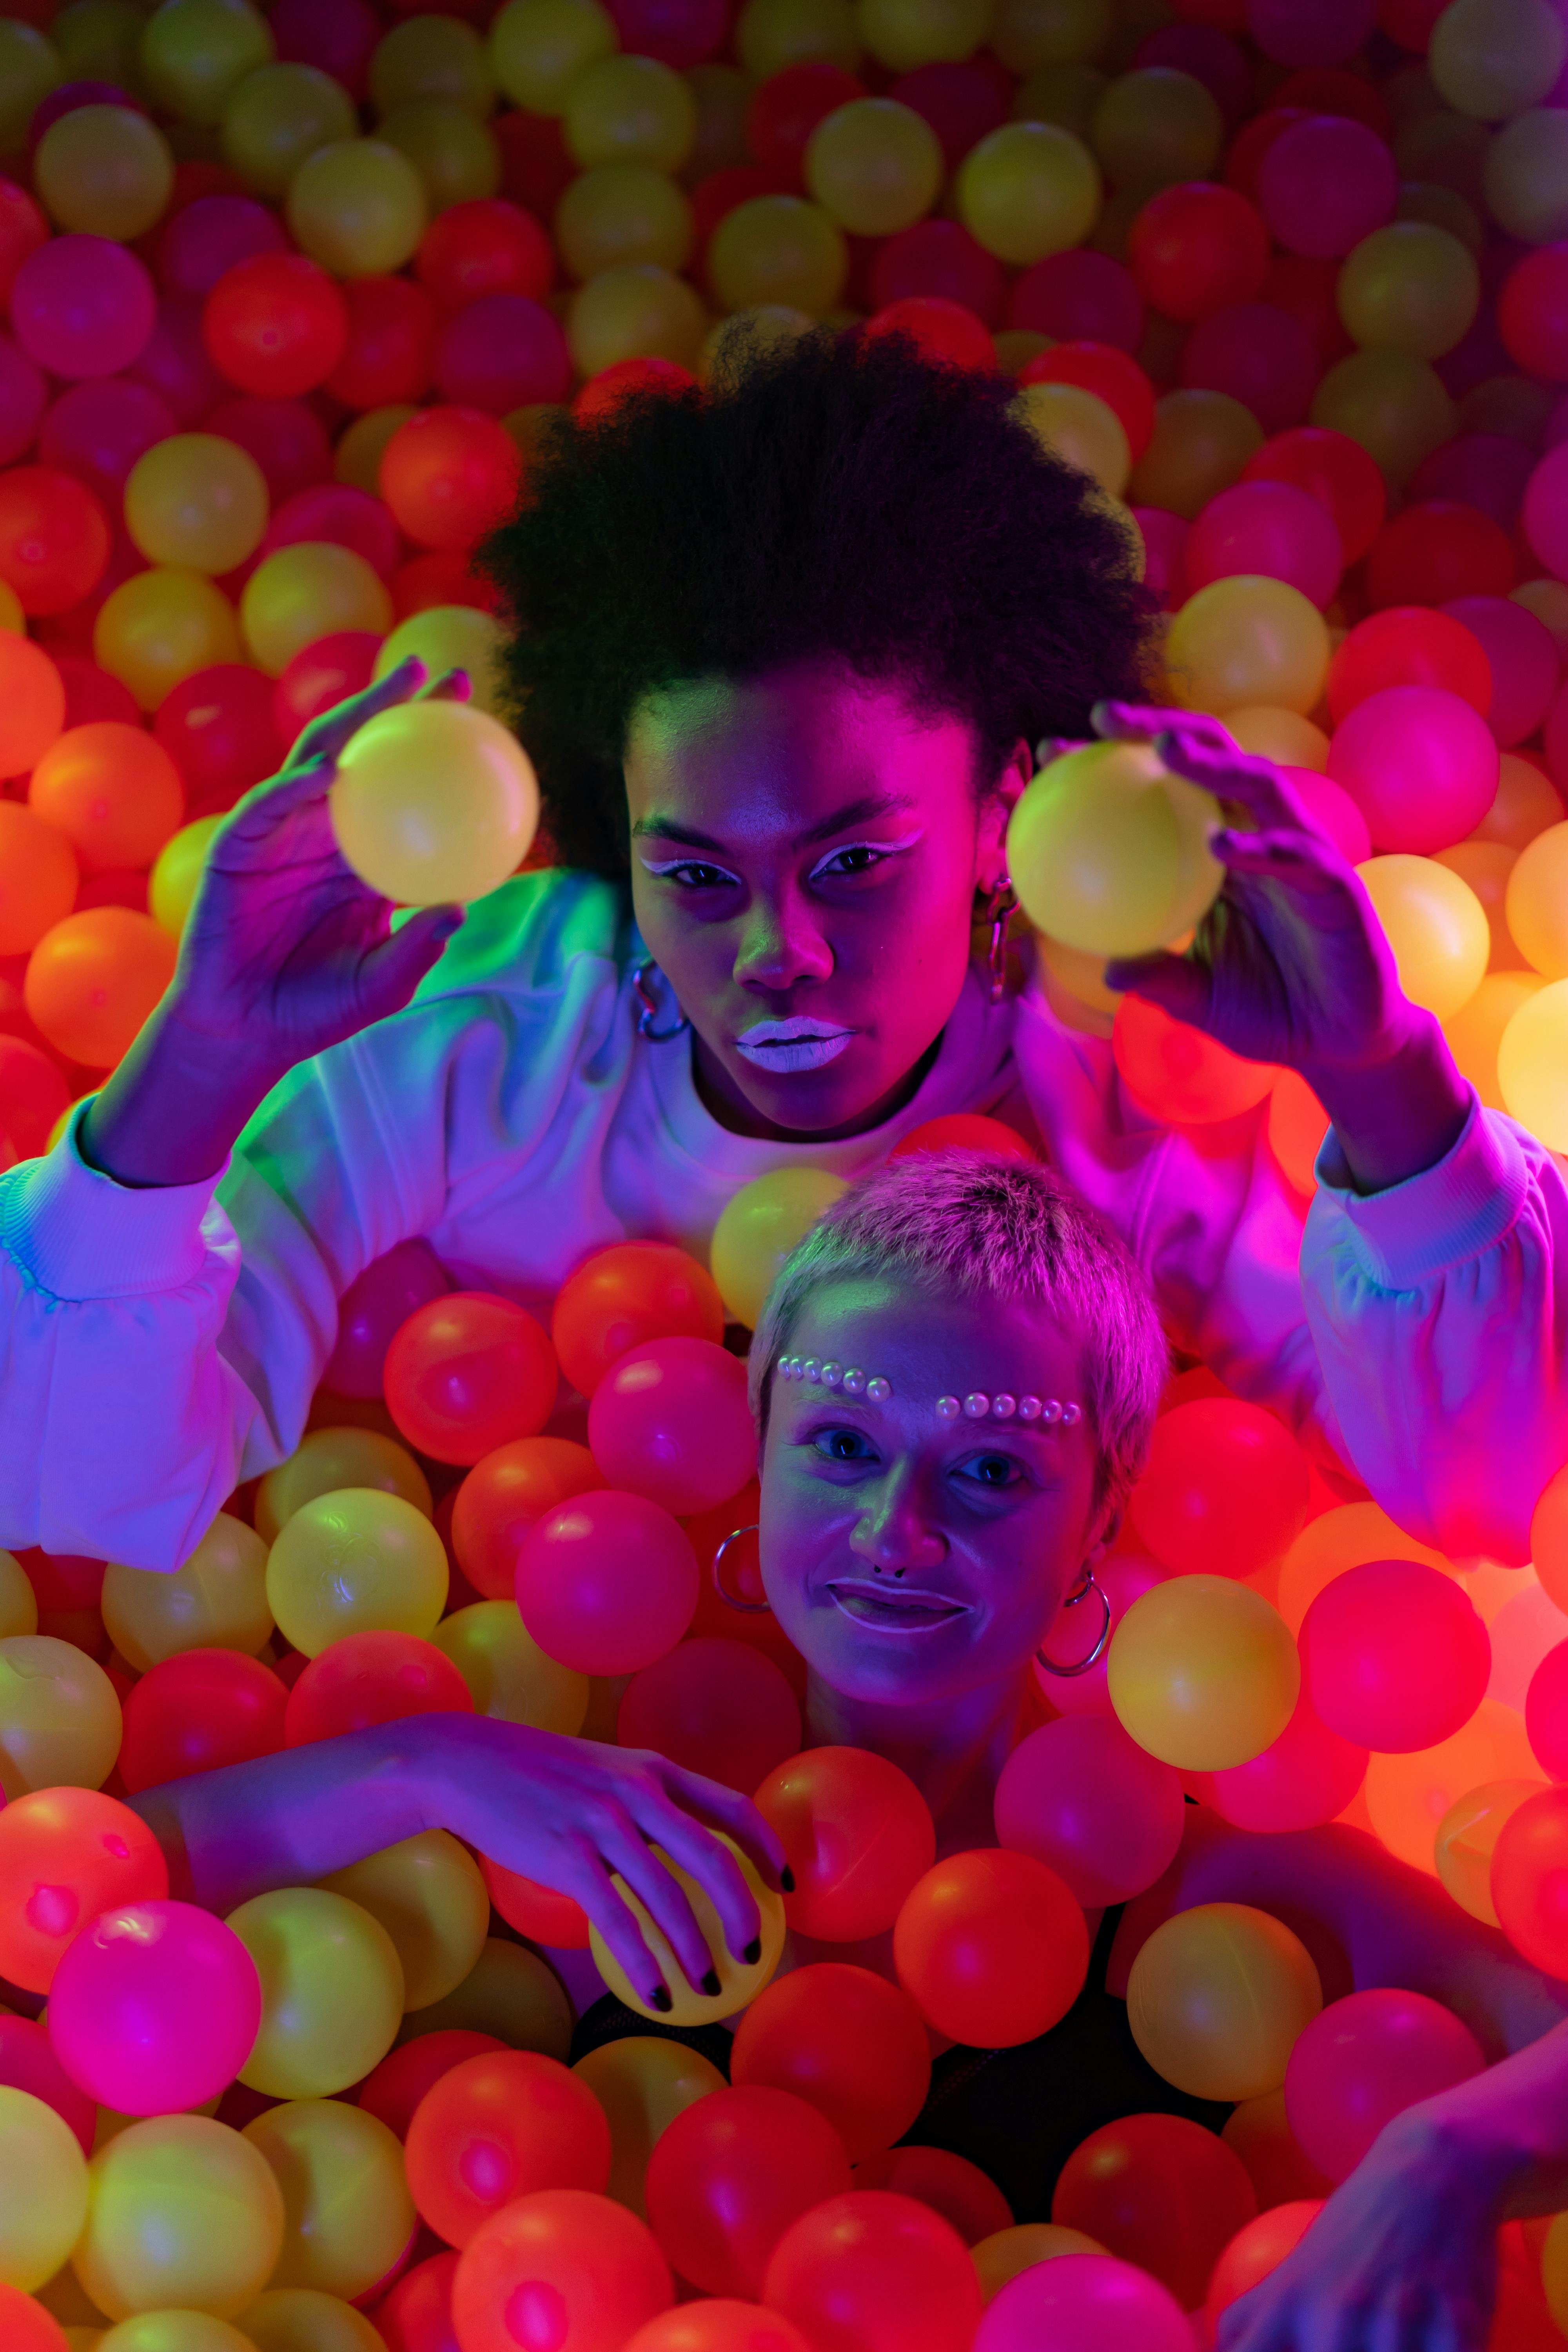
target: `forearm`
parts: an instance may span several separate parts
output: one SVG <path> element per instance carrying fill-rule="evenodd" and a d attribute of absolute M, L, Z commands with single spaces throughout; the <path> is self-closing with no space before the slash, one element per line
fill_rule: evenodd
<path fill-rule="evenodd" d="M 217 1174 L 243 1128 L 284 1072 L 247 1052 L 243 1042 L 194 1033 L 181 1020 L 177 1000 L 170 996 L 160 1004 L 83 1116 L 78 1146 L 87 1162 L 122 1185 L 139 1188 L 174 1186 L 204 1181 Z"/>
<path fill-rule="evenodd" d="M 1456 1143 L 1468 1112 L 1470 1096 L 1456 1068 L 1439 1026 L 1431 1015 L 1412 1007 L 1409 1035 L 1384 1060 L 1364 1066 L 1312 1064 L 1300 1071 L 1328 1112 L 1353 1183 L 1364 1194 L 1385 1190 L 1436 1164 Z"/>
<path fill-rule="evenodd" d="M 1389 2127 L 1409 2142 L 1416 2162 L 1426 2159 L 1434 2172 L 1449 2169 L 1470 2195 L 1489 2198 L 1499 2221 L 1552 2214 L 1568 2207 L 1568 2024 L 1567 2021 L 1481 2074 L 1429 2100 Z"/>

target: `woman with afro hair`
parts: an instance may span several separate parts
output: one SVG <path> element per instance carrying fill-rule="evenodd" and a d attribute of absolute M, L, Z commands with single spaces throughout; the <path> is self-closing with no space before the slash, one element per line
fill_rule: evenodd
<path fill-rule="evenodd" d="M 1215 720 L 1145 708 L 1153 618 L 1120 526 L 1085 478 L 1043 450 L 1016 415 L 1005 378 L 926 364 L 907 342 L 820 331 L 679 394 L 644 394 L 595 423 L 560 422 L 484 557 L 510 623 L 504 687 L 540 778 L 555 867 L 523 873 L 468 909 L 425 908 L 401 923 L 336 854 L 325 804 L 335 757 L 364 718 L 424 687 L 416 663 L 315 723 L 218 834 L 170 989 L 133 1048 L 48 1154 L 0 1178 L 0 1543 L 174 1570 L 234 1490 L 298 1445 L 351 1283 L 395 1245 L 422 1236 L 459 1286 L 508 1294 L 539 1312 L 587 1254 L 626 1237 L 661 1237 L 703 1255 L 723 1205 L 751 1178 L 803 1163 L 851 1179 L 942 1113 L 999 1113 L 1110 1220 L 1146 1271 L 1174 1347 L 1290 1421 L 1331 1476 L 1352 1471 L 1411 1535 L 1452 1555 L 1526 1559 L 1532 1504 L 1568 1453 L 1563 1357 L 1568 1196 L 1554 1160 L 1459 1080 L 1435 1020 L 1405 1000 L 1362 885 L 1267 761 L 1241 755 Z M 1300 1070 L 1332 1119 L 1306 1226 L 1267 1146 L 1263 1109 L 1202 1131 L 1168 1129 L 1122 1091 L 1107 1039 L 1064 1020 L 1029 948 L 1005 954 L 1006 819 L 1045 746 L 1098 732 L 1144 740 L 1237 812 L 1213 843 L 1226 883 L 1189 950 L 1111 967 L 1109 974 L 1247 1056 Z"/>

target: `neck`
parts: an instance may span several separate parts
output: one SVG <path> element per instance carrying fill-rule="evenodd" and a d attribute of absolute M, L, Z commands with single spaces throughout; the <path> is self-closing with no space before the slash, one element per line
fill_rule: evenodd
<path fill-rule="evenodd" d="M 1025 1691 L 1022 1676 L 984 1685 L 925 1707 L 903 1707 L 845 1696 L 812 1673 L 808 1678 L 806 1717 L 808 1745 L 859 1746 L 881 1755 L 906 1773 L 925 1798 L 938 1827 L 938 1853 L 994 1842 L 991 1816 L 996 1781 L 1014 1743 Z"/>

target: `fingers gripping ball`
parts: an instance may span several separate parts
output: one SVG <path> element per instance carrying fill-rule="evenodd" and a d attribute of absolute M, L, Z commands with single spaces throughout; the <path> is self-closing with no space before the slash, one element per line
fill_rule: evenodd
<path fill-rule="evenodd" d="M 589 1675 L 636 1673 L 675 1646 L 691 1622 L 699 1595 L 696 1555 L 686 1533 L 668 1512 L 639 1496 L 607 1489 L 581 1495 L 538 1520 L 518 1554 L 515 1584 L 517 1604 L 527 1630 L 552 1659 Z"/>
<path fill-rule="evenodd" d="M 1405 2108 L 1481 2073 L 1485 2060 L 1473 2034 L 1447 2008 L 1420 1994 L 1394 1988 L 1356 1992 L 1331 2004 L 1304 2030 L 1294 2046 L 1285 2079 L 1286 2110 L 1291 2131 L 1307 2158 L 1335 2182 L 1347 2179 L 1385 2124 Z"/>
<path fill-rule="evenodd" d="M 756 2297 L 773 2249 L 790 2224 L 826 2199 L 845 2195 L 851 2186 L 849 2159 L 834 2127 L 816 2108 L 784 2090 L 754 2085 L 723 2089 L 689 2107 L 671 2123 L 651 2153 L 646 2186 L 648 2223 L 676 2273 L 710 2294 Z"/>
<path fill-rule="evenodd" d="M 1181 1576 L 1212 1570 L 1238 1578 L 1250 1576 L 1283 1554 L 1300 1532 L 1306 1517 L 1309 1481 L 1306 1456 L 1291 1433 L 1272 1412 L 1229 1398 L 1209 1398 L 1177 1406 L 1156 1423 L 1148 1465 L 1130 1496 L 1129 1511 L 1136 1534 L 1157 1559 Z"/>
<path fill-rule="evenodd" d="M 1220 1576 L 1175 1576 L 1135 1600 L 1113 1634 L 1108 1662 L 1108 1686 L 1115 1713 L 1139 1746 L 1182 1770 L 1218 1770 L 1247 1762 L 1270 1745 L 1288 1725 L 1300 1696 L 1300 1664 L 1294 1640 L 1278 1612 L 1258 1591 Z"/>
<path fill-rule="evenodd" d="M 1492 1660 L 1487 1628 L 1455 1580 L 1415 1560 L 1389 1559 L 1365 1563 L 1335 1579 L 1312 1601 L 1299 1636 L 1306 1692 L 1316 1713 L 1330 1728 L 1355 1744 L 1384 1752 L 1409 1752 L 1435 1746 L 1468 1723 L 1485 1694 Z"/>
<path fill-rule="evenodd" d="M 382 896 L 406 906 L 467 901 L 487 895 L 519 868 L 532 842 L 539 815 L 538 788 L 531 763 L 517 740 L 499 721 L 458 702 L 426 700 L 383 711 L 360 730 L 340 758 L 328 801 L 334 836 L 349 865 Z"/>
<path fill-rule="evenodd" d="M 347 1488 L 305 1504 L 283 1527 L 267 1559 L 267 1599 L 279 1629 L 292 1646 L 312 1658 L 342 1636 L 368 1630 L 394 1630 L 426 1637 L 434 1630 L 447 1601 L 449 1575 L 445 1548 L 428 1518 L 402 1497 L 371 1489 Z"/>
<path fill-rule="evenodd" d="M 536 1434 L 554 1406 L 558 1378 L 553 1351 L 541 1325 L 510 1300 L 479 1292 L 458 1292 L 432 1301 L 407 1318 L 388 1347 L 384 1377 L 387 1406 L 403 1436 L 419 1451 L 442 1461 L 472 1466 L 499 1445 Z"/>
<path fill-rule="evenodd" d="M 239 2134 L 213 2119 L 182 2115 L 153 2118 L 129 2126 L 103 2147 L 90 2162 L 88 2218 L 71 2260 L 77 2278 L 95 2305 L 113 2320 L 162 2307 L 200 2311 L 226 2318 L 237 2315 L 267 2286 L 278 2259 L 284 2234 L 284 2200 L 266 2161 Z"/>
<path fill-rule="evenodd" d="M 704 1888 L 657 1845 L 650 1851 L 671 1874 L 689 1901 L 721 1985 L 717 1996 L 692 1990 L 668 1941 L 640 1899 L 617 1874 L 612 1878 L 613 1887 L 631 1914 L 674 2005 L 661 2011 L 637 1991 L 595 1924 L 589 1948 L 609 1990 L 638 2014 L 675 2027 L 707 2024 L 730 2017 L 746 2007 L 771 1979 L 783 1949 L 785 1926 L 782 1896 L 763 1885 L 751 1862 L 728 1836 L 719 1842 L 730 1850 L 761 1916 L 757 1959 L 740 1962 L 730 1950 L 715 1906 Z"/>
<path fill-rule="evenodd" d="M 466 2247 L 485 2223 L 516 2198 L 550 2189 L 603 2189 L 609 2178 L 611 2149 L 610 2124 L 590 2089 L 557 2060 L 531 2052 L 509 2050 L 472 2056 L 443 2074 L 420 2101 L 408 2128 L 405 2151 L 410 2189 L 422 2219 L 451 2245 Z"/>
<path fill-rule="evenodd" d="M 553 2343 L 566 2352 L 611 2352 L 672 2304 L 674 2292 L 668 2266 L 647 2224 L 606 2197 L 576 2189 L 558 2189 L 517 2198 L 483 2226 L 460 2254 L 453 2290 L 452 2320 L 462 2352 L 519 2352 L 520 2345 Z"/>
<path fill-rule="evenodd" d="M 1059 1874 L 1079 1904 L 1097 1906 L 1126 1900 L 1153 1884 L 1171 1863 L 1181 1843 L 1185 1807 L 1178 1773 L 1139 1747 L 1116 1720 L 1101 1716 L 1063 1717 L 1032 1732 L 1014 1749 L 996 1786 L 995 1827 L 1001 1846 L 1032 1855 Z"/>
<path fill-rule="evenodd" d="M 757 1442 L 748 1401 L 745 1367 L 740 1360 L 708 1339 L 679 1337 L 658 1340 L 625 1355 L 610 1369 L 593 1394 L 587 1430 L 595 1460 L 611 1486 L 643 1496 L 678 1516 L 714 1508 L 742 1487 L 756 1467 Z"/>
<path fill-rule="evenodd" d="M 0 2204 L 0 2282 L 27 2293 L 44 2284 L 63 2265 L 80 2232 L 88 2204 L 88 2164 L 74 2132 L 54 2108 L 26 2091 L 0 2084 L 0 2175 L 6 2188 Z"/>
<path fill-rule="evenodd" d="M 604 2111 L 610 2126 L 612 2149 L 606 2194 L 646 2221 L 645 2179 L 652 2149 L 673 2121 L 694 2103 L 725 2088 L 725 2077 L 701 2053 L 668 2038 L 634 2036 L 602 2045 L 576 2063 L 572 2073 L 589 2088 Z"/>
<path fill-rule="evenodd" d="M 889 2148 L 910 2129 L 923 2106 L 931 2081 L 930 2044 L 922 2017 L 910 1996 L 866 1969 L 826 1961 L 802 1967 L 775 1980 L 752 2003 L 738 2025 L 731 2055 L 731 2080 L 738 2085 L 766 2085 L 805 2100 L 825 2117 L 854 2163 Z M 689 2274 L 672 2250 L 677 2267 Z"/>
<path fill-rule="evenodd" d="M 236 2077 L 250 2053 L 261 2018 L 261 1988 L 254 1963 L 237 1935 L 205 1911 L 182 1902 L 144 1901 L 100 1914 L 69 1947 L 55 1977 L 48 2006 L 49 2038 L 68 2074 L 102 2105 L 122 2115 L 151 2116 L 193 2108 L 218 2096 Z"/>
<path fill-rule="evenodd" d="M 997 1850 L 964 1853 L 940 1862 L 918 1883 L 900 1910 L 894 1929 L 894 1958 L 899 1979 L 931 2024 L 958 2042 L 983 2047 L 1006 2047 L 1037 2038 L 1064 2016 L 1083 1986 L 1089 1958 L 1088 1931 L 1081 1908 L 1058 1874 L 1029 1855 Z"/>
<path fill-rule="evenodd" d="M 935 1832 L 930 1810 L 917 1787 L 897 1766 L 867 1749 L 846 1747 L 813 1748 L 778 1766 L 755 1790 L 756 1806 L 782 1840 L 796 1889 L 785 1897 L 785 1915 L 790 1927 L 821 1942 L 857 1942 L 891 1928 L 905 1900 L 935 1860 Z"/>
<path fill-rule="evenodd" d="M 1231 1902 L 1200 1906 L 1166 1921 L 1144 1942 L 1133 1962 L 1128 1983 L 1128 2020 L 1134 2040 L 1152 2067 L 1177 2088 L 1200 2098 L 1238 2102 L 1280 2086 L 1294 2042 L 1323 2005 L 1317 1969 L 1298 1937 L 1267 1913 Z"/>
<path fill-rule="evenodd" d="M 922 2202 L 888 2191 L 858 2191 L 816 2205 L 784 2233 L 769 2262 L 763 2286 L 764 2302 L 796 2325 L 810 2342 L 854 2347 L 854 2352 L 969 2352 L 982 2309 L 979 2283 L 963 2240 L 949 2222 Z"/>
<path fill-rule="evenodd" d="M 365 1909 L 340 1895 L 310 1886 L 276 1889 L 237 1907 L 227 1922 L 255 1962 L 262 1985 L 262 2021 L 240 2080 L 281 2101 L 326 2097 L 357 2081 L 384 2056 L 396 2033 L 404 2008 L 404 1975 L 395 1947 L 384 1927 Z"/>
<path fill-rule="evenodd" d="M 352 2301 L 366 2296 L 399 2263 L 416 2232 L 416 2216 L 405 2178 L 403 2150 L 394 2133 L 374 2116 L 340 2098 L 295 2100 L 269 2108 L 246 2127 L 245 2139 L 264 2160 L 282 2192 L 284 2224 L 282 2246 L 268 2285 L 277 2288 L 305 2287 Z"/>
<path fill-rule="evenodd" d="M 1210 795 L 1167 773 L 1150 748 L 1100 742 L 1067 753 L 1040 770 L 1014 811 L 1008 828 L 1008 862 L 1022 905 L 1037 928 L 1067 945 L 1098 956 L 1132 956 L 1164 945 L 1191 928 L 1213 903 L 1225 877 L 1207 848 L 1207 831 L 1220 822 L 1218 805 Z"/>
<path fill-rule="evenodd" d="M 152 1831 L 129 1807 L 93 1790 L 55 1786 L 15 1798 L 0 1810 L 0 1977 L 34 1992 L 47 1992 L 65 1950 L 79 1930 L 101 1910 L 168 1895 L 167 1866 Z"/>
<path fill-rule="evenodd" d="M 712 1276 L 724 1306 L 734 1318 L 753 1329 L 783 1260 L 846 1188 L 844 1180 L 825 1171 L 799 1167 L 772 1171 L 738 1189 L 719 1216 L 710 1249 Z"/>
<path fill-rule="evenodd" d="M 1153 2113 L 1129 2116 L 1091 2134 L 1068 2157 L 1050 2203 L 1052 2222 L 1083 2231 L 1120 2258 L 1151 2273 L 1189 2310 L 1201 2304 L 1214 2263 L 1227 2242 L 1257 2211 L 1257 2196 L 1242 2161 L 1217 2136 L 1184 2117 Z"/>
<path fill-rule="evenodd" d="M 591 1397 L 611 1364 L 634 1349 L 676 1336 L 718 1342 L 722 1339 L 725 1310 L 709 1270 L 685 1252 L 665 1243 L 636 1242 L 613 1245 L 588 1257 L 562 1285 L 552 1311 L 551 1335 L 564 1377 L 585 1397 Z"/>

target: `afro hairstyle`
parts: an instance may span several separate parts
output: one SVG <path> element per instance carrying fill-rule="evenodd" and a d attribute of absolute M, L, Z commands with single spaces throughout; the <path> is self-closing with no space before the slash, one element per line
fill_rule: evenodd
<path fill-rule="evenodd" d="M 751 679 L 787 661 L 835 658 L 866 679 L 901 686 L 916 709 L 966 722 L 974 732 L 979 776 L 999 774 L 1017 740 L 1087 736 L 1095 701 L 1144 691 L 1155 599 L 1139 583 L 1126 530 L 1088 478 L 1046 450 L 1019 417 L 1009 377 L 926 362 L 908 338 L 816 330 L 782 347 L 729 343 L 722 371 L 708 387 L 637 391 L 591 422 L 554 421 L 530 466 L 522 504 L 480 550 L 480 564 L 499 592 L 507 638 L 500 654 L 502 704 L 538 771 L 549 837 L 563 864 L 612 876 L 628 868 L 628 824 L 622 761 L 632 714 L 645 696 L 706 675 Z"/>

